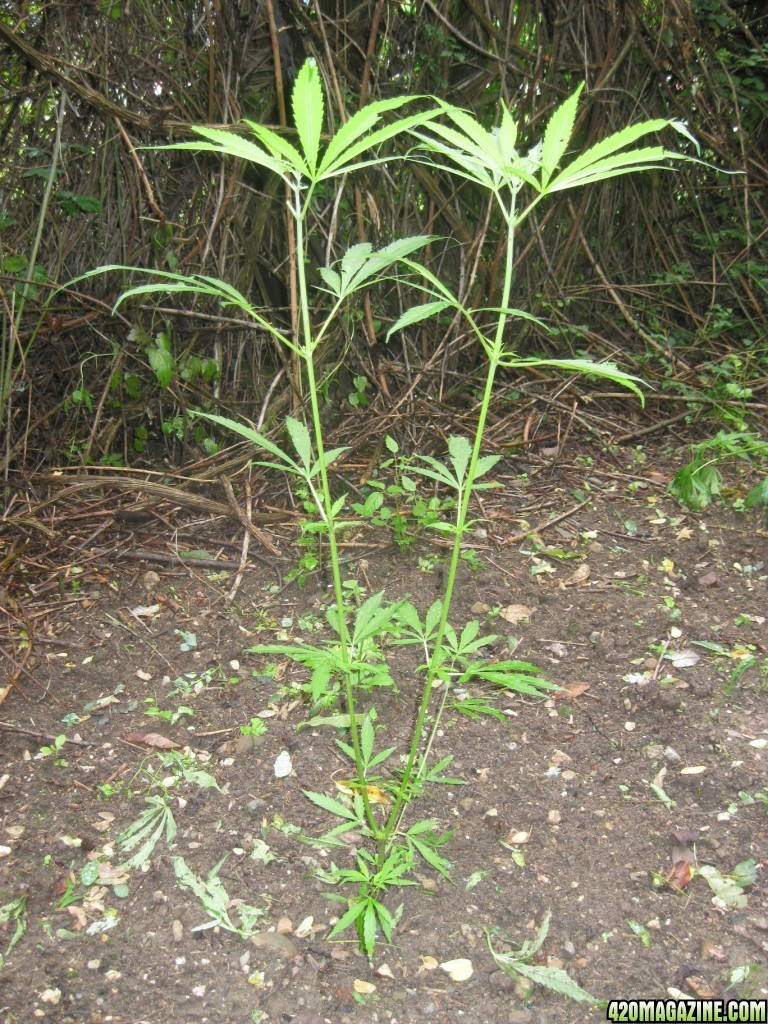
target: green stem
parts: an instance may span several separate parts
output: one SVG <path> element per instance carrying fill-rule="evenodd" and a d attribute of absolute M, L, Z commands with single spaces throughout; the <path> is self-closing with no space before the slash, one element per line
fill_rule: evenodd
<path fill-rule="evenodd" d="M 357 772 L 357 779 L 367 822 L 373 834 L 378 836 L 378 827 L 369 798 L 365 778 L 365 769 L 356 717 L 356 706 L 353 688 L 351 656 L 351 639 L 347 623 L 333 504 L 325 457 L 325 447 L 313 357 L 316 346 L 312 331 L 306 274 L 304 224 L 310 196 L 301 207 L 299 189 L 294 188 L 295 203 L 297 278 L 301 319 L 302 343 L 299 347 L 305 365 L 315 445 L 320 472 L 322 504 L 326 526 L 340 643 L 340 651 L 346 703 L 350 721 L 350 731 Z"/>
<path fill-rule="evenodd" d="M 383 861 L 392 834 L 398 829 L 413 777 L 415 763 L 421 744 L 421 735 L 438 671 L 443 661 L 443 647 L 461 551 L 461 542 L 466 529 L 466 523 L 479 458 L 497 370 L 504 353 L 504 332 L 508 318 L 506 313 L 500 312 L 493 340 L 489 348 L 489 361 L 485 384 L 465 486 L 460 502 L 440 618 L 431 657 L 428 665 L 423 695 L 420 704 L 407 761 L 392 809 L 379 838 L 379 862 Z M 508 308 L 511 291 L 514 256 L 515 198 L 513 193 L 509 211 L 504 206 L 501 197 L 496 195 L 508 228 L 504 279 L 501 310 Z"/>

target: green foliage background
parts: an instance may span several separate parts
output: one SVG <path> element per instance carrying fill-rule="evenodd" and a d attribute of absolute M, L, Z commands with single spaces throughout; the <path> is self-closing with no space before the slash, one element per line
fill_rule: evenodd
<path fill-rule="evenodd" d="M 116 273 L 59 294 L 46 306 L 52 288 L 98 265 L 117 264 L 219 276 L 268 309 L 290 330 L 297 306 L 286 255 L 290 241 L 284 195 L 278 180 L 235 160 L 146 148 L 191 138 L 190 124 L 237 125 L 243 118 L 291 131 L 290 92 L 294 76 L 309 54 L 317 60 L 330 98 L 329 129 L 370 100 L 404 94 L 434 95 L 469 109 L 489 126 L 497 120 L 500 97 L 535 141 L 555 106 L 586 81 L 575 141 L 578 150 L 633 121 L 656 117 L 685 121 L 702 144 L 704 157 L 727 174 L 691 163 L 676 171 L 613 179 L 599 188 L 564 194 L 533 214 L 518 242 L 513 304 L 555 324 L 556 334 L 544 337 L 531 322 L 517 322 L 519 352 L 610 358 L 676 395 L 751 400 L 768 377 L 767 334 L 768 17 L 760 0 L 730 5 L 721 0 L 614 0 L 495 2 L 491 0 L 414 0 L 410 2 L 257 0 L 98 0 L 80 4 L 0 1 L 0 281 L 3 317 L 0 378 L 12 460 L 66 434 L 84 438 L 69 457 L 95 461 L 117 450 L 125 463 L 141 457 L 158 422 L 169 424 L 215 399 L 255 420 L 268 399 L 270 415 L 295 408 L 292 367 L 269 338 L 204 298 L 152 297 L 109 316 L 113 300 L 132 280 Z M 327 239 L 383 244 L 394 237 L 426 231 L 440 236 L 425 256 L 470 304 L 492 306 L 498 298 L 503 225 L 481 191 L 436 167 L 397 164 L 370 169 L 365 180 L 316 192 L 316 258 L 326 264 L 342 256 Z M 409 303 L 393 284 L 351 312 L 322 355 L 330 399 L 342 404 L 356 377 L 370 381 L 367 402 L 395 402 L 406 393 L 451 405 L 480 355 L 455 321 L 415 330 L 390 348 L 385 332 Z M 159 443 L 176 444 L 185 432 L 170 426 Z"/>

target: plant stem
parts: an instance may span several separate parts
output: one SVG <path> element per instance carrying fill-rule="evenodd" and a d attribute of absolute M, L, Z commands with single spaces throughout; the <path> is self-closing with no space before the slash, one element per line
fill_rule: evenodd
<path fill-rule="evenodd" d="M 497 192 L 496 197 L 507 225 L 507 240 L 503 289 L 501 308 L 489 352 L 489 360 L 481 406 L 479 411 L 474 440 L 464 490 L 459 504 L 454 537 L 438 629 L 427 671 L 423 695 L 420 704 L 407 761 L 392 809 L 379 838 L 379 862 L 383 861 L 391 837 L 398 828 L 414 772 L 414 766 L 421 743 L 421 737 L 436 677 L 443 660 L 443 646 L 453 594 L 471 497 L 497 370 L 504 353 L 504 333 L 508 317 L 507 313 L 512 283 L 514 254 L 515 196 L 513 191 L 509 211 L 505 207 L 501 197 Z M 437 720 L 432 731 L 437 728 Z"/>
<path fill-rule="evenodd" d="M 375 836 L 378 832 L 378 827 L 369 798 L 365 778 L 365 768 L 361 750 L 352 677 L 351 652 L 351 639 L 347 624 L 333 505 L 325 456 L 325 448 L 313 357 L 316 346 L 312 331 L 306 276 L 306 259 L 304 225 L 310 197 L 301 206 L 299 189 L 294 191 L 296 230 L 296 263 L 301 319 L 302 343 L 299 347 L 306 369 L 307 383 L 315 445 L 320 472 L 322 500 L 319 509 L 326 524 L 335 603 L 338 623 L 345 696 L 350 721 L 349 725 L 357 772 L 357 779 L 367 821 Z"/>

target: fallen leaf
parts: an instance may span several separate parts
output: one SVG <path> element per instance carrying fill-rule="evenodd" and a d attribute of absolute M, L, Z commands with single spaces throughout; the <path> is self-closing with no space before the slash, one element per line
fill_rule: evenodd
<path fill-rule="evenodd" d="M 123 738 L 128 742 L 137 744 L 141 744 L 158 749 L 182 749 L 182 745 L 157 733 L 128 732 L 123 734 Z"/>
<path fill-rule="evenodd" d="M 366 790 L 370 804 L 385 804 L 390 802 L 390 797 L 382 790 L 378 787 L 373 785 L 367 785 Z M 336 785 L 339 790 L 346 795 L 352 795 L 355 791 L 359 792 L 361 788 L 359 783 L 354 780 L 349 781 L 336 781 Z"/>
<path fill-rule="evenodd" d="M 376 991 L 376 985 L 370 982 L 360 979 L 354 979 L 353 984 L 353 988 L 356 993 L 363 995 L 369 995 Z"/>
<path fill-rule="evenodd" d="M 693 975 L 685 978 L 685 984 L 687 988 L 694 993 L 698 999 L 707 1000 L 712 1000 L 718 998 L 720 994 L 719 990 L 714 988 L 703 978 Z"/>
<path fill-rule="evenodd" d="M 665 659 L 669 660 L 675 668 L 685 668 L 695 666 L 701 660 L 701 656 L 694 650 L 690 648 L 665 654 Z"/>
<path fill-rule="evenodd" d="M 692 766 L 681 769 L 680 774 L 686 776 L 693 776 L 698 775 L 704 773 L 708 770 L 707 766 L 700 765 L 696 766 Z"/>
<path fill-rule="evenodd" d="M 499 610 L 499 614 L 501 618 L 513 625 L 519 624 L 521 622 L 529 619 L 533 612 L 533 610 L 527 606 L 522 604 L 511 604 Z"/>
<path fill-rule="evenodd" d="M 471 961 L 465 958 L 460 958 L 444 962 L 439 965 L 442 970 L 446 972 L 453 981 L 458 982 L 469 980 L 473 973 L 473 966 Z"/>
<path fill-rule="evenodd" d="M 708 958 L 720 962 L 725 962 L 726 958 L 726 954 L 723 946 L 711 942 L 707 940 L 703 940 L 702 945 L 702 954 Z"/>
<path fill-rule="evenodd" d="M 88 923 L 86 915 L 82 907 L 75 905 L 70 905 L 65 908 L 73 919 L 70 926 L 76 931 L 81 931 L 85 929 Z"/>
<path fill-rule="evenodd" d="M 574 572 L 569 579 L 565 581 L 565 586 L 583 586 L 589 581 L 591 574 L 591 569 L 588 563 L 582 563 Z"/>
<path fill-rule="evenodd" d="M 561 689 L 551 694 L 553 700 L 562 699 L 567 697 L 576 698 L 580 696 L 589 690 L 591 683 L 573 681 L 560 684 Z"/>
<path fill-rule="evenodd" d="M 155 604 L 150 606 L 143 606 L 139 605 L 130 609 L 130 614 L 137 618 L 151 618 L 161 610 L 160 604 Z"/>
<path fill-rule="evenodd" d="M 114 865 L 109 862 L 99 861 L 98 866 L 98 879 L 101 884 L 114 886 L 121 884 L 126 884 L 130 879 L 130 873 L 126 871 L 122 865 Z"/>
<path fill-rule="evenodd" d="M 313 916 L 309 916 L 302 920 L 295 930 L 294 934 L 300 938 L 305 938 L 311 936 L 314 922 Z"/>
<path fill-rule="evenodd" d="M 395 979 L 392 971 L 388 964 L 382 963 L 374 972 L 377 976 L 386 978 Z"/>
<path fill-rule="evenodd" d="M 673 864 L 672 868 L 665 879 L 665 884 L 674 890 L 681 891 L 689 884 L 693 875 L 692 869 L 690 863 L 686 860 L 678 860 Z"/>
<path fill-rule="evenodd" d="M 420 962 L 419 973 L 426 971 L 431 971 L 437 969 L 439 965 L 438 960 L 432 956 L 424 955 L 420 957 Z"/>
<path fill-rule="evenodd" d="M 520 845 L 524 845 L 530 841 L 530 832 L 526 831 L 517 831 L 515 832 L 510 832 L 508 836 L 503 841 L 511 845 L 517 846 Z"/>

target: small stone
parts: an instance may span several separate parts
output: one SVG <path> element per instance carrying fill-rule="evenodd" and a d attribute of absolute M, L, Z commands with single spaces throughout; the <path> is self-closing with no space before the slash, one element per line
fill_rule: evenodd
<path fill-rule="evenodd" d="M 509 1013 L 508 1020 L 509 1024 L 532 1024 L 534 1017 L 532 1011 L 528 1010 L 514 1010 Z"/>
<path fill-rule="evenodd" d="M 273 932 L 260 932 L 250 937 L 254 945 L 265 953 L 270 953 L 278 957 L 293 958 L 298 954 L 298 950 L 294 942 L 286 936 Z"/>

